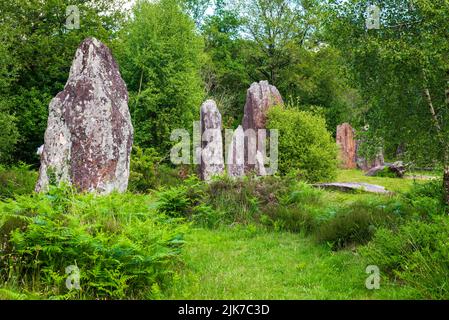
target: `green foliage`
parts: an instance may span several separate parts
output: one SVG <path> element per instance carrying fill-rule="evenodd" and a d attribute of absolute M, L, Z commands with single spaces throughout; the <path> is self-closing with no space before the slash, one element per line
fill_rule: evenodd
<path fill-rule="evenodd" d="M 157 188 L 159 185 L 159 181 L 157 178 L 158 167 L 160 162 L 162 159 L 158 154 L 155 149 L 151 148 L 147 149 L 143 149 L 137 146 L 135 146 L 131 155 L 130 171 L 129 186 L 130 191 L 137 192 L 147 192 L 148 190 Z"/>
<path fill-rule="evenodd" d="M 101 197 L 91 194 L 77 195 L 68 187 L 52 188 L 48 194 L 39 194 L 17 197 L 16 201 L 0 202 L 0 235 L 1 239 L 0 258 L 0 278 L 9 285 L 43 292 L 46 296 L 59 299 L 78 298 L 96 299 L 155 298 L 159 290 L 166 288 L 174 274 L 174 270 L 183 241 L 182 239 L 186 226 L 181 219 L 174 219 L 165 215 L 156 213 L 150 206 L 151 200 L 148 196 L 129 194 L 113 194 Z M 64 269 L 70 265 L 76 265 L 80 270 L 80 291 L 74 290 L 69 291 L 65 286 L 66 275 Z"/>
<path fill-rule="evenodd" d="M 422 219 L 427 219 L 432 216 L 442 214 L 447 211 L 447 205 L 444 200 L 443 184 L 441 179 L 434 179 L 423 183 L 414 183 L 412 187 L 409 191 L 404 194 L 406 198 L 414 208 L 418 214 Z"/>
<path fill-rule="evenodd" d="M 0 165 L 0 200 L 7 198 L 12 198 L 20 195 L 31 194 L 34 190 L 38 175 L 36 171 L 30 169 L 30 166 L 23 164 L 19 164 L 12 167 L 4 167 Z"/>
<path fill-rule="evenodd" d="M 268 128 L 279 130 L 279 169 L 282 174 L 285 174 L 292 170 L 296 170 L 300 177 L 310 182 L 315 182 L 334 178 L 336 174 L 337 162 L 337 147 L 330 134 L 326 129 L 325 120 L 321 117 L 305 111 L 298 111 L 292 108 L 284 109 L 280 107 L 276 107 L 269 110 L 267 124 Z"/>
<path fill-rule="evenodd" d="M 419 165 L 431 163 L 436 160 L 442 161 L 448 134 L 447 89 L 447 72 L 449 65 L 449 47 L 447 38 L 449 3 L 445 0 L 430 1 L 426 0 L 415 0 L 412 5 L 409 0 L 392 0 L 380 1 L 362 0 L 358 1 L 332 2 L 325 8 L 328 14 L 325 20 L 326 39 L 329 44 L 342 50 L 344 56 L 351 71 L 353 83 L 357 86 L 366 106 L 362 114 L 363 122 L 369 124 L 373 137 L 382 137 L 391 156 L 399 144 L 405 149 L 404 158 Z M 381 24 L 379 29 L 366 30 L 366 7 L 374 4 L 381 9 Z"/>
<path fill-rule="evenodd" d="M 164 187 L 174 186 L 182 183 L 183 181 L 188 175 L 193 173 L 193 169 L 192 166 L 182 166 L 179 168 L 175 168 L 164 162 L 165 159 L 153 148 L 147 148 L 143 149 L 138 146 L 134 146 L 131 156 L 130 171 L 129 183 L 128 187 L 129 191 L 137 193 L 145 193 Z"/>
<path fill-rule="evenodd" d="M 0 133 L 0 163 L 4 163 L 11 160 L 11 156 L 15 146 L 19 138 L 19 134 L 16 125 L 16 119 L 15 117 L 3 112 L 2 113 L 2 109 L 0 104 L 0 126 L 2 129 Z"/>
<path fill-rule="evenodd" d="M 284 180 L 278 177 L 256 177 L 248 176 L 241 179 L 234 179 L 227 177 L 221 177 L 214 180 L 207 185 L 205 202 L 219 213 L 215 215 L 222 221 L 227 224 L 238 223 L 248 224 L 258 220 L 261 215 L 268 211 L 279 203 L 279 197 L 289 189 L 289 180 Z"/>
<path fill-rule="evenodd" d="M 388 203 L 374 203 L 358 201 L 342 207 L 337 212 L 334 218 L 330 219 L 322 224 L 317 231 L 316 236 L 318 242 L 327 243 L 334 249 L 340 249 L 351 245 L 364 244 L 371 240 L 377 228 L 381 226 L 386 226 L 393 229 L 403 221 L 405 217 L 410 216 L 410 208 L 402 203 L 396 201 Z"/>
<path fill-rule="evenodd" d="M 143 1 L 138 1 L 133 10 L 133 14 L 123 31 L 121 41 L 117 46 L 117 56 L 122 74 L 130 92 L 130 109 L 135 129 L 135 142 L 142 147 L 154 147 L 161 154 L 166 154 L 172 145 L 170 138 L 171 131 L 178 128 L 187 129 L 192 128 L 192 121 L 196 118 L 203 96 L 200 74 L 203 44 L 200 37 L 196 34 L 194 22 L 182 11 L 178 3 L 174 0 L 162 0 L 157 2 Z"/>
<path fill-rule="evenodd" d="M 204 196 L 203 190 L 205 185 L 195 176 L 192 176 L 181 185 L 162 190 L 157 193 L 158 198 L 157 205 L 157 211 L 163 214 L 174 217 L 190 217 L 192 214 L 195 206 L 199 205 Z"/>
<path fill-rule="evenodd" d="M 412 221 L 406 224 L 396 231 L 384 229 L 378 229 L 372 242 L 360 250 L 363 255 L 373 264 L 377 265 L 382 271 L 387 273 L 391 276 L 399 279 L 417 288 L 425 299 L 449 299 L 449 246 L 447 240 L 449 236 L 449 221 L 447 217 L 438 217 L 430 223 L 420 221 Z"/>
<path fill-rule="evenodd" d="M 64 88 L 76 48 L 85 38 L 93 36 L 110 45 L 116 31 L 120 28 L 123 17 L 122 6 L 124 0 L 94 0 L 90 1 L 80 0 L 63 1 L 17 0 L 0 2 L 0 11 L 2 15 L 0 26 L 0 113 L 4 112 L 15 117 L 18 131 L 20 136 L 13 154 L 13 159 L 37 164 L 36 150 L 42 143 L 48 115 L 48 105 L 52 97 Z M 69 30 L 65 27 L 66 19 L 66 10 L 68 5 L 76 5 L 81 13 L 79 29 Z M 0 122 L 5 121 L 0 115 Z"/>

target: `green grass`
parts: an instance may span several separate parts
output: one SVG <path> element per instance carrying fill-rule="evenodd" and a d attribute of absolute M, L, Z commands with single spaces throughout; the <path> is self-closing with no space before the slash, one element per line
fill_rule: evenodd
<path fill-rule="evenodd" d="M 187 242 L 183 255 L 185 264 L 179 272 L 177 279 L 165 298 L 170 299 L 398 299 L 413 298 L 416 293 L 410 288 L 393 284 L 382 276 L 380 290 L 369 290 L 365 288 L 366 266 L 361 257 L 351 251 L 334 252 L 324 246 L 317 245 L 311 240 L 297 234 L 262 231 L 251 227 L 228 228 L 219 230 L 193 229 L 186 238 Z"/>
<path fill-rule="evenodd" d="M 337 175 L 336 182 L 363 182 L 377 185 L 384 186 L 387 190 L 395 192 L 405 192 L 413 185 L 414 181 L 413 179 L 390 178 L 386 177 L 372 177 L 366 176 L 362 170 L 357 170 L 339 170 Z M 418 182 L 422 182 L 422 180 L 415 180 Z"/>
<path fill-rule="evenodd" d="M 185 236 L 185 245 L 181 252 L 181 264 L 172 269 L 175 273 L 174 279 L 158 297 L 168 299 L 409 299 L 420 298 L 419 293 L 411 287 L 394 283 L 382 274 L 380 290 L 369 290 L 365 287 L 367 259 L 360 256 L 356 250 L 346 249 L 333 252 L 329 246 L 316 244 L 314 237 L 299 234 L 270 230 L 250 224 L 234 224 L 217 229 L 191 228 Z M 381 177 L 366 177 L 360 170 L 339 170 L 336 182 L 363 182 L 381 185 L 394 192 L 401 193 L 408 191 L 415 181 L 408 179 L 400 179 Z M 340 207 L 359 200 L 381 200 L 381 198 L 398 196 L 375 195 L 364 192 L 347 193 L 325 190 L 322 194 L 322 201 L 315 203 L 319 207 Z M 24 291 L 4 284 L 0 286 L 0 299 L 46 299 L 41 293 Z M 149 204 L 154 204 L 157 199 L 153 196 L 145 196 Z M 307 194 L 301 203 L 309 199 L 311 195 Z M 94 206 L 93 210 L 101 209 Z M 229 211 L 235 210 L 228 206 Z M 423 179 L 415 182 L 422 183 Z M 310 211 L 314 208 L 311 204 Z"/>

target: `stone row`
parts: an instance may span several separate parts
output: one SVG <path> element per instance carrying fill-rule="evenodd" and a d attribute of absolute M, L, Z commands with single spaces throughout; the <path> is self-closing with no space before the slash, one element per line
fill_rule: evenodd
<path fill-rule="evenodd" d="M 258 175 L 266 175 L 265 163 L 266 157 L 266 144 L 265 146 L 266 134 L 260 129 L 266 129 L 267 111 L 274 106 L 283 106 L 284 102 L 277 88 L 271 85 L 266 81 L 261 81 L 258 83 L 253 83 L 247 91 L 247 95 L 242 124 L 233 133 L 231 142 L 227 151 L 227 172 L 230 177 L 240 177 L 249 173 L 254 173 Z M 216 104 L 213 100 L 208 100 L 201 106 L 200 121 L 200 132 L 202 139 L 200 157 L 200 177 L 204 180 L 210 180 L 212 176 L 223 174 L 225 169 L 224 161 L 221 116 Z"/>

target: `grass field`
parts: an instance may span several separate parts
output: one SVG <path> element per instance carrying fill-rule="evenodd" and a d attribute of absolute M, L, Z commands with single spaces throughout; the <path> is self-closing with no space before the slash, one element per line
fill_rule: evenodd
<path fill-rule="evenodd" d="M 354 246 L 337 251 L 332 250 L 330 246 L 318 243 L 314 237 L 300 233 L 275 230 L 259 224 L 248 222 L 242 224 L 224 224 L 215 229 L 201 228 L 193 224 L 185 235 L 185 245 L 182 250 L 180 258 L 181 264 L 176 267 L 174 277 L 167 289 L 152 297 L 167 299 L 406 299 L 421 298 L 416 289 L 403 283 L 395 282 L 385 275 L 381 274 L 380 290 L 368 290 L 364 284 L 368 276 L 366 272 L 367 263 Z M 339 182 L 365 182 L 383 186 L 397 194 L 405 192 L 416 183 L 423 183 L 425 180 L 400 179 L 364 176 L 363 172 L 355 170 L 340 170 L 335 180 Z M 379 195 L 362 192 L 346 193 L 335 191 L 323 191 L 323 198 L 325 202 L 317 205 L 335 207 L 361 200 L 378 200 L 383 197 L 394 197 L 398 195 Z M 26 292 L 21 289 L 3 284 L 0 288 L 0 299 L 44 299 L 49 298 L 40 292 Z M 154 204 L 156 200 L 153 195 L 144 196 L 146 203 Z"/>
<path fill-rule="evenodd" d="M 298 234 L 269 232 L 250 228 L 236 228 L 234 229 L 213 230 L 195 229 L 187 236 L 187 245 L 183 254 L 185 263 L 175 284 L 165 298 L 172 299 L 405 299 L 414 297 L 414 290 L 392 283 L 382 276 L 380 290 L 368 290 L 365 286 L 366 275 L 365 270 L 366 266 L 358 255 L 351 251 L 332 252 L 328 247 L 318 245 Z"/>
<path fill-rule="evenodd" d="M 243 227 L 216 230 L 202 229 L 194 229 L 187 236 L 187 243 L 183 256 L 185 264 L 179 274 L 175 284 L 166 298 L 173 299 L 413 299 L 417 293 L 411 288 L 393 283 L 385 277 L 381 277 L 381 286 L 379 290 L 368 290 L 365 286 L 365 280 L 368 275 L 364 272 L 367 266 L 359 255 L 354 250 L 343 250 L 336 252 L 325 246 L 316 244 L 311 238 L 292 233 L 267 231 L 251 226 Z M 344 182 L 364 182 L 381 185 L 394 192 L 405 192 L 415 183 L 422 183 L 422 180 L 400 179 L 377 177 L 366 177 L 360 170 L 340 170 L 335 181 Z M 363 198 L 375 198 L 386 196 L 368 194 L 363 192 L 353 193 L 344 193 L 336 191 L 326 191 L 327 201 L 348 202 Z"/>

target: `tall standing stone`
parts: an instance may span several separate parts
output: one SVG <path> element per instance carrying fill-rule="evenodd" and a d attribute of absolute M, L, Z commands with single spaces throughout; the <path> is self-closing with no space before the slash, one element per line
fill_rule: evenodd
<path fill-rule="evenodd" d="M 37 192 L 46 190 L 50 182 L 58 183 L 63 181 L 73 185 L 81 191 L 93 191 L 105 194 L 114 191 L 125 192 L 128 184 L 130 157 L 133 140 L 133 130 L 128 107 L 128 94 L 126 86 L 120 74 L 119 69 L 109 49 L 97 39 L 87 37 L 77 49 L 64 90 L 56 95 L 49 105 L 49 116 L 41 158 L 40 176 L 36 186 Z"/>
<path fill-rule="evenodd" d="M 356 142 L 354 138 L 354 131 L 352 127 L 347 123 L 342 124 L 337 126 L 336 137 L 336 141 L 340 149 L 339 155 L 340 161 L 340 167 L 347 169 L 353 169 L 357 167 L 356 160 Z"/>
<path fill-rule="evenodd" d="M 228 175 L 231 177 L 240 177 L 244 175 L 244 132 L 242 126 L 238 126 L 238 128 L 234 132 L 232 136 L 232 140 L 229 147 L 228 151 L 227 166 Z"/>
<path fill-rule="evenodd" d="M 263 174 L 262 169 L 265 156 L 265 145 L 263 139 L 261 139 L 258 130 L 261 129 L 266 129 L 266 125 L 267 113 L 270 108 L 277 105 L 284 105 L 283 100 L 277 88 L 269 84 L 268 81 L 261 81 L 258 83 L 253 83 L 248 90 L 247 93 L 246 103 L 244 108 L 243 127 L 245 134 L 245 172 L 256 170 L 257 175 Z M 262 159 L 262 163 L 260 163 L 260 159 Z"/>
<path fill-rule="evenodd" d="M 224 170 L 223 149 L 223 142 L 221 130 L 222 121 L 220 113 L 214 100 L 208 100 L 203 103 L 200 112 L 200 121 L 201 143 L 200 176 L 202 180 L 210 180 L 212 176 L 222 174 Z"/>

